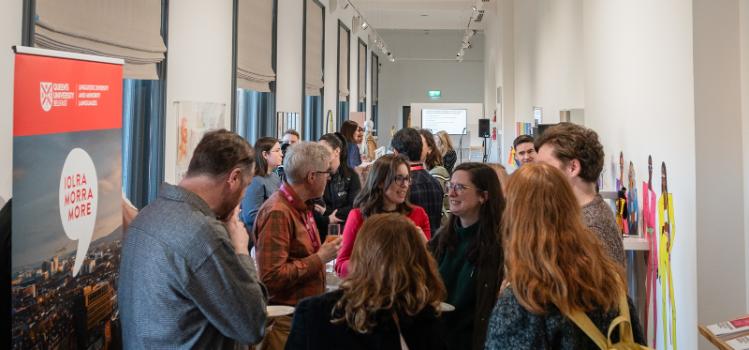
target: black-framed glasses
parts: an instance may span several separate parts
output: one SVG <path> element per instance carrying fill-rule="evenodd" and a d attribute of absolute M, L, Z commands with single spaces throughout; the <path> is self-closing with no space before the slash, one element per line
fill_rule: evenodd
<path fill-rule="evenodd" d="M 410 185 L 412 181 L 412 178 L 409 176 L 397 175 L 396 177 L 395 175 L 394 182 L 397 184 L 402 186 L 406 185 Z"/>
<path fill-rule="evenodd" d="M 445 182 L 445 186 L 448 191 L 452 190 L 456 192 L 457 193 L 461 193 L 468 189 L 473 189 L 473 187 L 462 185 L 464 184 L 460 184 L 449 182 Z"/>

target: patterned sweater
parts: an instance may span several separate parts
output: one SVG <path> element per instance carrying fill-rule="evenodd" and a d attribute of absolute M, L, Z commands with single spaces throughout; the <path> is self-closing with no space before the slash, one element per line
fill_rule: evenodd
<path fill-rule="evenodd" d="M 596 195 L 595 199 L 583 206 L 582 209 L 584 223 L 600 238 L 605 249 L 615 261 L 619 262 L 622 266 L 626 267 L 626 259 L 623 247 L 622 235 L 616 223 L 616 220 L 612 209 L 605 203 L 600 195 Z"/>
<path fill-rule="evenodd" d="M 508 287 L 501 295 L 492 313 L 485 345 L 485 349 L 511 349 L 516 350 L 531 349 L 583 350 L 587 349 L 596 350 L 599 348 L 573 322 L 569 320 L 553 305 L 549 306 L 546 313 L 538 315 L 527 311 L 518 301 L 512 292 L 512 288 Z M 605 336 L 610 324 L 619 314 L 619 310 L 607 311 L 594 311 L 586 314 Z M 632 329 L 635 342 L 644 345 L 645 341 L 633 302 L 628 297 L 629 311 L 632 323 Z M 618 342 L 618 331 L 613 331 L 611 341 Z"/>

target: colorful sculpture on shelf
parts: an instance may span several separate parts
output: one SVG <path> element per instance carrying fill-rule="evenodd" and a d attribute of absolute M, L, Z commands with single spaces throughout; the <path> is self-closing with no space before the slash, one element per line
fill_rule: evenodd
<path fill-rule="evenodd" d="M 627 204 L 628 208 L 627 212 L 628 232 L 631 235 L 638 235 L 639 213 L 639 208 L 638 193 L 636 183 L 634 164 L 630 160 L 628 175 L 628 182 L 629 190 L 627 194 Z"/>
<path fill-rule="evenodd" d="M 651 155 L 648 158 L 648 181 L 642 183 L 642 229 L 641 233 L 648 241 L 649 249 L 647 261 L 646 283 L 646 292 L 644 326 L 644 330 L 649 346 L 655 348 L 657 329 L 657 296 L 658 262 L 658 236 L 656 233 L 656 195 L 652 186 L 652 178 L 653 168 Z"/>
<path fill-rule="evenodd" d="M 620 171 L 620 175 L 617 181 L 617 190 L 618 194 L 616 202 L 616 221 L 623 235 L 627 235 L 629 232 L 629 226 L 627 220 L 629 213 L 628 214 L 627 194 L 627 190 L 624 184 L 624 176 L 623 178 L 624 170 L 624 161 L 623 152 L 620 152 L 619 163 Z"/>
<path fill-rule="evenodd" d="M 661 283 L 662 301 L 664 344 L 665 349 L 670 342 L 672 350 L 677 348 L 676 337 L 676 311 L 674 295 L 674 289 L 671 266 L 671 252 L 673 247 L 676 230 L 674 218 L 674 206 L 672 194 L 668 192 L 667 183 L 667 175 L 665 162 L 663 162 L 661 169 L 661 184 L 662 192 L 658 202 L 658 213 L 660 230 L 659 245 L 659 260 L 658 273 Z M 669 303 L 670 309 L 667 309 L 667 300 Z M 665 316 L 670 313 L 670 317 Z"/>

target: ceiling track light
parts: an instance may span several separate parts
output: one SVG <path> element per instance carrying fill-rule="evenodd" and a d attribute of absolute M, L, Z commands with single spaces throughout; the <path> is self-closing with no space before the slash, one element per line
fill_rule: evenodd
<path fill-rule="evenodd" d="M 352 24 L 353 32 L 356 32 L 360 30 L 365 30 L 369 29 L 371 31 L 370 38 L 374 38 L 372 41 L 382 52 L 384 55 L 388 56 L 391 62 L 395 62 L 395 59 L 392 55 L 383 39 L 379 35 L 375 29 L 371 26 L 351 0 L 342 0 L 344 3 L 343 8 L 344 10 L 350 7 L 355 12 L 355 16 L 352 19 Z"/>

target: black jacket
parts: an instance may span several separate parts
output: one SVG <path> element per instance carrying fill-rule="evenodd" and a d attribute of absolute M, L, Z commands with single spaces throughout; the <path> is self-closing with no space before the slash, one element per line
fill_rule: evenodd
<path fill-rule="evenodd" d="M 504 266 L 502 250 L 498 244 L 492 245 L 482 245 L 479 249 L 478 266 L 476 266 L 477 277 L 476 278 L 476 306 L 473 324 L 474 326 L 473 330 L 472 345 L 473 349 L 484 349 L 485 339 L 487 334 L 487 330 L 492 311 L 498 298 L 499 291 L 503 278 Z M 441 230 L 429 241 L 428 246 L 431 252 L 435 253 L 440 234 L 445 230 Z M 435 259 L 438 261 L 442 258 L 435 255 Z"/>
<path fill-rule="evenodd" d="M 342 220 L 341 227 L 341 234 L 345 222 L 349 213 L 353 208 L 353 203 L 361 188 L 359 176 L 352 170 L 348 176 L 344 175 L 342 163 L 337 173 L 333 175 L 327 184 L 322 198 L 326 209 L 322 215 L 314 211 L 315 219 L 322 242 L 327 234 L 328 225 L 330 221 L 328 217 L 333 211 L 337 209 L 336 217 Z"/>
<path fill-rule="evenodd" d="M 361 334 L 351 329 L 345 324 L 334 324 L 330 323 L 332 309 L 342 295 L 342 291 L 338 290 L 318 296 L 304 299 L 296 306 L 290 334 L 286 344 L 285 350 L 304 349 L 400 349 L 400 339 L 398 330 L 392 318 L 385 312 L 379 315 L 377 325 L 375 329 L 366 334 Z M 428 307 L 413 317 L 399 316 L 400 328 L 409 350 L 442 350 L 447 348 L 442 336 L 445 330 L 441 322 L 431 307 Z"/>

